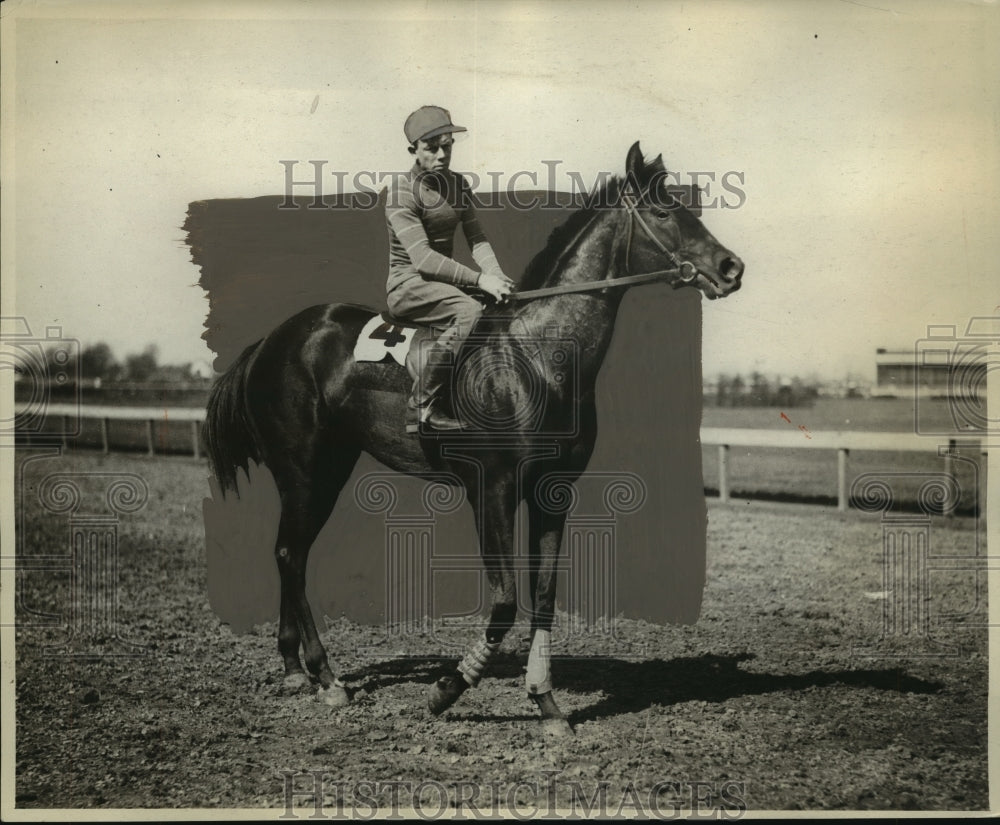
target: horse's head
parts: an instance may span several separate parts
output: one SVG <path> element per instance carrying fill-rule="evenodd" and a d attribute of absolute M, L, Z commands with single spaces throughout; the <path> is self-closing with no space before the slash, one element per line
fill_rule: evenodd
<path fill-rule="evenodd" d="M 660 155 L 648 163 L 644 160 L 638 141 L 629 150 L 626 163 L 627 173 L 621 200 L 629 215 L 629 234 L 626 250 L 626 268 L 635 273 L 668 269 L 677 270 L 665 278 L 676 287 L 690 285 L 698 287 L 709 300 L 725 296 L 740 288 L 744 265 L 740 258 L 719 243 L 697 218 L 667 190 L 668 174 Z"/>

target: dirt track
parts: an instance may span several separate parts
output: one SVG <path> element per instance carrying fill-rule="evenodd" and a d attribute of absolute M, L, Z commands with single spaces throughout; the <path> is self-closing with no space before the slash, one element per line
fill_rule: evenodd
<path fill-rule="evenodd" d="M 286 781 L 296 790 L 296 804 L 310 805 L 307 770 L 326 771 L 326 814 L 334 815 L 344 788 L 363 816 L 376 804 L 391 814 L 393 794 L 407 807 L 406 785 L 419 789 L 426 814 L 439 811 L 438 793 L 465 799 L 485 814 L 499 797 L 517 813 L 546 812 L 551 791 L 558 808 L 589 802 L 605 783 L 606 813 L 650 813 L 650 789 L 662 782 L 653 798 L 663 816 L 700 798 L 702 811 L 726 803 L 728 811 L 802 809 L 983 810 L 987 805 L 987 657 L 985 623 L 985 579 L 967 571 L 933 573 L 930 579 L 931 614 L 965 613 L 932 631 L 938 646 L 882 633 L 882 527 L 877 516 L 803 505 L 710 503 L 708 577 L 701 619 L 694 626 L 664 627 L 620 619 L 616 639 L 600 634 L 570 636 L 553 668 L 558 696 L 577 732 L 571 740 L 543 739 L 522 686 L 528 628 L 517 625 L 491 675 L 439 720 L 424 709 L 424 692 L 442 664 L 426 654 L 444 641 L 463 643 L 476 637 L 470 626 L 387 640 L 384 629 L 333 621 L 322 635 L 338 672 L 354 695 L 353 705 L 335 712 L 307 693 L 284 691 L 272 624 L 238 637 L 217 621 L 207 604 L 201 508 L 205 470 L 197 461 L 80 455 L 60 459 L 59 470 L 137 472 L 150 482 L 150 504 L 120 526 L 120 622 L 124 637 L 142 648 L 140 657 L 87 659 L 44 655 L 43 646 L 66 641 L 66 626 L 47 626 L 21 610 L 17 638 L 17 801 L 22 807 L 271 807 L 283 811 Z M 68 574 L 24 572 L 22 607 L 57 614 L 67 610 Z M 66 521 L 29 510 L 24 529 L 26 554 L 66 552 Z M 931 522 L 933 552 L 968 555 L 975 548 L 975 521 L 966 518 Z M 68 650 L 93 651 L 87 640 L 75 640 Z M 43 470 L 27 470 L 28 486 L 36 485 Z M 875 648 L 876 656 L 858 655 L 858 647 Z"/>

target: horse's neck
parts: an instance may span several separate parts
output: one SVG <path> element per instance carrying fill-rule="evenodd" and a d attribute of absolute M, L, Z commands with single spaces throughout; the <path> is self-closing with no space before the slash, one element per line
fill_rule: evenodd
<path fill-rule="evenodd" d="M 532 300 L 517 313 L 518 326 L 530 335 L 543 335 L 557 327 L 562 337 L 570 337 L 575 340 L 582 374 L 595 376 L 610 343 L 618 309 L 623 293 L 622 288 L 603 291 L 565 294 Z M 609 210 L 596 216 L 563 252 L 557 264 L 545 280 L 543 286 L 596 282 L 617 276 L 621 256 L 618 224 L 615 211 Z"/>
<path fill-rule="evenodd" d="M 555 264 L 540 286 L 546 287 L 603 280 L 613 273 L 615 261 L 618 255 L 617 237 L 620 230 L 617 210 L 604 209 L 596 212 L 560 254 Z"/>

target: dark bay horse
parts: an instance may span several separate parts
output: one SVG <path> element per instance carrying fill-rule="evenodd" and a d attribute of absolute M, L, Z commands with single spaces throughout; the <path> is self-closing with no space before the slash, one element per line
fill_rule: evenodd
<path fill-rule="evenodd" d="M 434 714 L 449 708 L 467 687 L 476 685 L 515 619 L 514 513 L 522 500 L 528 503 L 532 641 L 526 683 L 548 729 L 567 733 L 570 728 L 552 696 L 549 647 L 556 595 L 556 565 L 567 513 L 545 487 L 549 480 L 572 481 L 586 470 L 597 435 L 595 383 L 611 339 L 620 301 L 629 285 L 652 280 L 696 287 L 711 300 L 739 289 L 744 264 L 666 191 L 667 175 L 660 157 L 647 164 L 637 142 L 628 153 L 625 178 L 613 178 L 551 235 L 546 248 L 531 260 L 514 301 L 487 309 L 459 357 L 452 392 L 453 413 L 468 423 L 465 432 L 406 434 L 405 407 L 410 381 L 406 370 L 390 359 L 376 363 L 354 361 L 354 341 L 375 310 L 344 304 L 316 306 L 300 312 L 243 353 L 214 387 L 208 405 L 205 435 L 212 466 L 223 490 L 237 490 L 237 469 L 252 461 L 267 465 L 280 492 L 281 514 L 275 549 L 281 592 L 278 644 L 288 686 L 305 686 L 309 682 L 300 660 L 300 646 L 309 672 L 320 682 L 322 698 L 333 706 L 348 702 L 348 694 L 332 672 L 305 594 L 305 571 L 309 551 L 363 450 L 393 470 L 463 486 L 473 511 L 492 597 L 488 626 L 454 670 L 431 685 L 428 702 Z M 554 328 L 574 342 L 573 381 L 561 380 L 566 372 L 556 362 L 567 357 L 549 331 Z M 540 451 L 537 433 L 547 433 Z"/>

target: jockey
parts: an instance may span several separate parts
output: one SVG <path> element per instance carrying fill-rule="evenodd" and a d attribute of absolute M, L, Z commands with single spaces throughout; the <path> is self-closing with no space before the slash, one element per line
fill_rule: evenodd
<path fill-rule="evenodd" d="M 403 127 L 415 163 L 408 173 L 394 177 L 387 194 L 386 211 L 389 235 L 389 274 L 387 282 L 387 302 L 390 312 L 399 318 L 445 329 L 429 350 L 420 375 L 414 383 L 408 406 L 416 411 L 417 424 L 408 423 L 407 432 L 416 432 L 420 425 L 439 430 L 461 429 L 462 423 L 442 413 L 437 403 L 452 374 L 454 359 L 483 310 L 483 305 L 465 291 L 475 288 L 503 302 L 515 286 L 503 272 L 475 214 L 471 193 L 465 178 L 449 170 L 454 133 L 468 130 L 452 123 L 448 110 L 426 105 L 409 115 Z M 460 223 L 480 273 L 452 258 L 455 228 Z"/>

